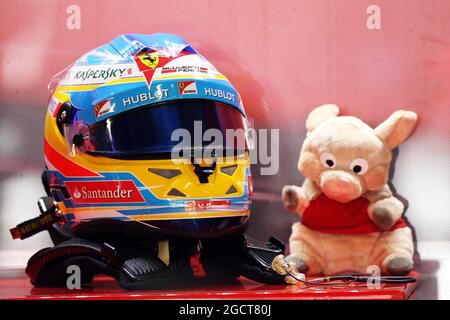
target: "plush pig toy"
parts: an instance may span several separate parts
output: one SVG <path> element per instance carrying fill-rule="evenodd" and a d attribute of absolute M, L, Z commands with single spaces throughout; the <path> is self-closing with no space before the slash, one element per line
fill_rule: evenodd
<path fill-rule="evenodd" d="M 389 171 L 392 158 L 392 150 L 406 140 L 413 130 L 418 116 L 413 112 L 400 110 L 396 111 L 386 120 L 374 129 L 356 117 L 348 116 L 338 116 L 340 110 L 336 105 L 328 104 L 314 109 L 309 115 L 306 122 L 307 135 L 301 150 L 298 168 L 305 180 L 302 186 L 284 186 L 282 193 L 283 204 L 290 211 L 298 212 L 302 220 L 293 225 L 290 240 L 290 254 L 286 259 L 290 264 L 294 264 L 300 272 L 305 272 L 309 275 L 328 275 L 349 272 L 367 273 L 368 265 L 378 265 L 384 274 L 403 275 L 412 270 L 414 249 L 411 229 L 405 223 L 402 217 L 404 209 L 404 204 L 394 196 L 388 185 Z"/>

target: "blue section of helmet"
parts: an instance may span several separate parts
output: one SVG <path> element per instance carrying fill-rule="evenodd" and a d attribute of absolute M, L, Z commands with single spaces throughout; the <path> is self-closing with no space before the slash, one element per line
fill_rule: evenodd
<path fill-rule="evenodd" d="M 186 50 L 193 53 L 197 53 L 197 51 L 190 46 L 185 40 L 178 36 L 166 33 L 156 33 L 151 35 L 133 34 L 125 34 L 117 37 L 108 44 L 115 49 L 124 59 L 129 60 L 131 55 L 136 52 L 138 52 L 145 48 L 156 50 L 161 49 L 168 49 L 172 48 L 175 52 L 177 51 Z"/>
<path fill-rule="evenodd" d="M 126 34 L 120 35 L 108 43 L 89 52 L 76 61 L 74 65 L 80 66 L 89 65 L 98 65 L 108 63 L 118 63 L 133 62 L 133 54 L 140 51 L 145 48 L 149 49 L 158 50 L 165 49 L 175 53 L 184 50 L 197 54 L 199 53 L 188 44 L 185 40 L 178 36 L 166 33 L 156 33 L 151 35 L 137 34 Z"/>
<path fill-rule="evenodd" d="M 182 77 L 184 78 L 168 78 L 152 81 L 150 89 L 145 80 L 123 83 L 111 81 L 93 88 L 80 89 L 75 91 L 70 90 L 66 91 L 71 97 L 71 103 L 78 109 L 77 118 L 89 125 L 103 120 L 125 111 L 147 105 L 166 101 L 182 99 L 204 99 L 213 100 L 225 103 L 237 109 L 245 116 L 244 110 L 238 93 L 229 81 L 225 79 Z M 122 65 L 134 63 L 134 55 L 145 48 L 156 50 L 163 50 L 175 56 L 180 52 L 184 50 L 197 55 L 202 59 L 207 60 L 202 56 L 183 39 L 175 35 L 163 33 L 157 33 L 152 35 L 130 34 L 120 35 L 107 44 L 89 52 L 76 61 L 74 66 L 98 66 L 111 64 L 119 68 Z M 179 92 L 179 83 L 185 81 L 195 81 L 197 90 L 185 95 Z M 107 113 L 100 115 L 96 114 L 94 110 L 96 105 L 107 100 L 115 107 Z"/>

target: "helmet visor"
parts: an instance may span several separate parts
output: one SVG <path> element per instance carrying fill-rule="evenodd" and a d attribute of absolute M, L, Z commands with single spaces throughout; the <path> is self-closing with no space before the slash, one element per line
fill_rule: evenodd
<path fill-rule="evenodd" d="M 117 115 L 89 126 L 87 134 L 83 134 L 85 142 L 81 148 L 85 152 L 97 155 L 121 157 L 129 157 L 153 154 L 169 154 L 182 145 L 184 149 L 193 150 L 214 146 L 215 150 L 220 149 L 230 151 L 232 148 L 237 155 L 247 150 L 247 130 L 245 118 L 237 109 L 220 102 L 205 100 L 180 100 L 137 108 Z M 222 135 L 222 139 L 216 137 Z"/>

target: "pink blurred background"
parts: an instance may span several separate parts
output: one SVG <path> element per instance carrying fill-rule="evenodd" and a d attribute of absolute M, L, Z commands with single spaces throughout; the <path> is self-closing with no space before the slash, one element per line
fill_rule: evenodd
<path fill-rule="evenodd" d="M 273 233 L 285 241 L 289 235 L 291 223 L 298 218 L 283 212 L 279 200 L 279 192 L 284 184 L 300 184 L 302 179 L 296 170 L 298 152 L 305 135 L 304 128 L 305 117 L 312 108 L 324 103 L 335 103 L 341 106 L 343 113 L 360 117 L 374 127 L 399 107 L 419 113 L 420 121 L 414 136 L 401 146 L 393 182 L 400 194 L 409 199 L 410 206 L 407 215 L 416 228 L 419 240 L 448 245 L 450 238 L 449 190 L 450 40 L 450 0 L 370 0 L 318 0 L 314 1 L 278 0 L 217 1 L 212 0 L 162 1 L 131 0 L 125 1 L 51 0 L 0 0 L 0 249 L 1 251 L 34 250 L 48 243 L 47 235 L 39 235 L 35 241 L 11 242 L 7 231 L 9 227 L 36 214 L 35 202 L 44 191 L 40 185 L 39 174 L 43 167 L 42 146 L 42 130 L 47 101 L 47 83 L 51 76 L 61 70 L 87 51 L 109 41 L 120 33 L 141 33 L 170 32 L 183 37 L 227 75 L 242 95 L 248 113 L 258 128 L 280 128 L 280 172 L 274 176 L 259 176 L 255 170 L 256 199 L 250 232 L 259 237 Z M 377 4 L 381 10 L 381 30 L 368 30 L 366 23 L 369 15 L 366 8 Z M 66 26 L 69 5 L 78 5 L 81 11 L 81 29 L 69 30 Z"/>
<path fill-rule="evenodd" d="M 363 0 L 333 1 L 265 1 L 261 0 L 229 1 L 192 0 L 188 1 L 122 1 L 114 0 L 102 1 L 32 0 L 8 1 L 2 0 L 0 16 L 1 64 L 1 101 L 5 103 L 22 104 L 37 107 L 45 106 L 47 95 L 45 88 L 49 78 L 87 51 L 108 41 L 121 33 L 139 33 L 170 32 L 184 37 L 228 75 L 240 91 L 250 113 L 262 124 L 288 125 L 293 128 L 303 125 L 303 118 L 313 106 L 330 101 L 343 106 L 346 113 L 362 117 L 370 123 L 376 124 L 396 108 L 407 107 L 421 114 L 422 128 L 431 127 L 448 135 L 450 68 L 449 40 L 450 36 L 450 2 L 445 0 L 427 0 L 367 1 Z M 367 6 L 377 4 L 381 10 L 381 30 L 369 30 L 366 26 Z M 67 8 L 74 4 L 81 8 L 81 30 L 66 29 Z"/>

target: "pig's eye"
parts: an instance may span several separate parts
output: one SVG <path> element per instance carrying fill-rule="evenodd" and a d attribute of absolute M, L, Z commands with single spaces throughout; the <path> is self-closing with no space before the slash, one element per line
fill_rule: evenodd
<path fill-rule="evenodd" d="M 336 165 L 336 160 L 334 156 L 332 154 L 328 153 L 324 153 L 320 155 L 320 160 L 322 164 L 323 165 L 328 168 L 334 168 Z"/>
<path fill-rule="evenodd" d="M 359 158 L 357 158 L 352 161 L 350 165 L 350 170 L 352 170 L 355 174 L 362 175 L 366 173 L 368 169 L 368 163 L 365 159 Z"/>

